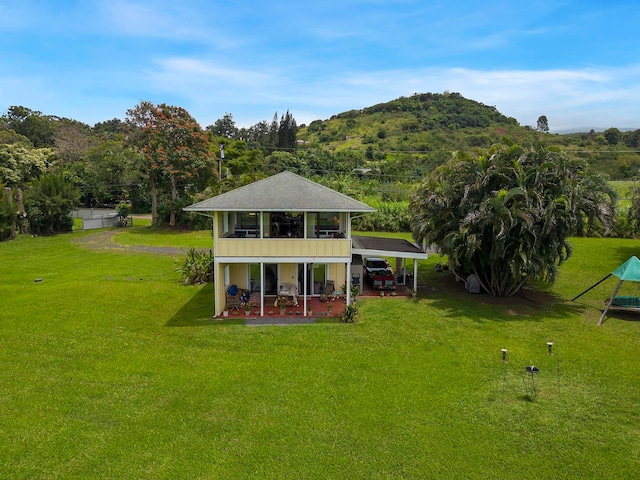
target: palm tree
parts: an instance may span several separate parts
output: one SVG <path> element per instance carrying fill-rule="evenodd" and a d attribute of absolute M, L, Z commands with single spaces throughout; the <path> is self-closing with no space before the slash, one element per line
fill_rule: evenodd
<path fill-rule="evenodd" d="M 572 254 L 568 239 L 587 225 L 592 232 L 599 224 L 606 234 L 615 220 L 615 193 L 602 177 L 591 174 L 583 161 L 569 159 L 560 152 L 539 148 L 524 149 L 513 144 L 493 146 L 487 154 L 474 159 L 458 158 L 439 168 L 419 186 L 410 203 L 414 239 L 440 246 L 442 252 L 448 256 L 451 269 L 462 278 L 474 272 L 485 290 L 495 296 L 509 296 L 515 294 L 527 280 L 541 280 L 551 283 L 556 279 L 558 266 Z"/>

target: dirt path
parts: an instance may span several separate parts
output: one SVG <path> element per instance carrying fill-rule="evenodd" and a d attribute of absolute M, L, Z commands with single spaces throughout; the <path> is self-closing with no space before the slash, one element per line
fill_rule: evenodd
<path fill-rule="evenodd" d="M 105 230 L 90 234 L 74 240 L 73 243 L 79 244 L 90 249 L 104 251 L 113 250 L 117 251 L 138 252 L 165 255 L 170 255 L 174 256 L 183 254 L 182 249 L 173 247 L 159 247 L 132 245 L 126 245 L 120 244 L 115 241 L 115 236 L 118 232 L 111 230 Z"/>

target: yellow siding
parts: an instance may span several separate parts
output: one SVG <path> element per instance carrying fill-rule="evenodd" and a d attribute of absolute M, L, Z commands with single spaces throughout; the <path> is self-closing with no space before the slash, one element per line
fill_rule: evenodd
<path fill-rule="evenodd" d="M 256 258 L 273 257 L 328 257 L 342 257 L 349 258 L 351 252 L 349 239 L 260 239 L 234 238 L 232 239 L 217 239 L 215 245 L 215 253 L 217 258 L 230 257 L 252 257 Z"/>
<path fill-rule="evenodd" d="M 250 285 L 247 279 L 247 268 L 246 264 L 233 264 L 229 266 L 230 274 L 230 285 L 234 284 L 243 289 L 248 289 Z"/>
<path fill-rule="evenodd" d="M 280 284 L 287 283 L 291 283 L 296 284 L 297 272 L 298 264 L 280 264 Z"/>
<path fill-rule="evenodd" d="M 342 286 L 346 284 L 345 265 L 343 264 L 329 264 L 329 270 L 328 275 L 330 279 L 334 280 L 335 282 L 336 289 L 340 290 Z"/>

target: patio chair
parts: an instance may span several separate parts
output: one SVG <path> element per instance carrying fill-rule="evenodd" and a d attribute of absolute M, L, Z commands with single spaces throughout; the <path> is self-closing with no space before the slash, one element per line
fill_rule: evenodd
<path fill-rule="evenodd" d="M 239 311 L 242 304 L 243 291 L 239 289 L 236 285 L 232 285 L 227 289 L 226 296 L 226 309 L 230 311 L 233 309 Z"/>
<path fill-rule="evenodd" d="M 332 280 L 327 280 L 324 285 L 322 290 L 320 294 L 320 301 L 325 302 L 329 299 L 329 296 L 333 295 L 335 290 L 335 282 Z"/>

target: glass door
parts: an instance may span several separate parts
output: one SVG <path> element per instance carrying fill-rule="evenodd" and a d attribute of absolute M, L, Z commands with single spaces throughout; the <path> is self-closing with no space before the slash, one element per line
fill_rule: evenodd
<path fill-rule="evenodd" d="M 263 282 L 265 295 L 277 295 L 278 291 L 278 264 L 264 264 L 264 277 Z"/>

